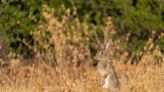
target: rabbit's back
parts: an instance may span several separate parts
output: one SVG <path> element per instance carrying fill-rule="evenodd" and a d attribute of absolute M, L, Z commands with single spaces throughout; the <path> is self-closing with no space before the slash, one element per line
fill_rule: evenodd
<path fill-rule="evenodd" d="M 113 73 L 109 75 L 109 81 L 108 79 L 110 87 L 112 90 L 118 90 L 119 88 L 119 82 L 117 77 L 115 73 Z"/>

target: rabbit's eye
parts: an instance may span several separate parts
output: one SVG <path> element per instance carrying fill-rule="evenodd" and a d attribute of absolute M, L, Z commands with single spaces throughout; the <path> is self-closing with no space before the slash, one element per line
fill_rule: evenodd
<path fill-rule="evenodd" d="M 103 52 L 100 52 L 100 54 L 103 54 Z"/>

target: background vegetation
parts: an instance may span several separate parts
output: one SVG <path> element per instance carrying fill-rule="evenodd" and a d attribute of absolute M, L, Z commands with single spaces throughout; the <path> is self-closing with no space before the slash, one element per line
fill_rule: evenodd
<path fill-rule="evenodd" d="M 164 2 L 160 0 L 151 0 L 147 1 L 137 0 L 124 0 L 120 1 L 110 0 L 111 1 L 105 0 L 102 1 L 98 0 L 93 0 L 89 1 L 81 0 L 74 1 L 68 0 L 46 0 L 42 1 L 38 0 L 33 1 L 33 0 L 28 1 L 26 0 L 2 0 L 0 10 L 1 8 L 1 19 L 0 17 L 1 23 L 1 31 L 6 34 L 6 38 L 9 42 L 8 43 L 12 51 L 16 54 L 23 54 L 26 58 L 27 56 L 32 57 L 35 51 L 30 50 L 22 41 L 23 38 L 27 43 L 32 46 L 35 44 L 34 39 L 30 33 L 33 32 L 40 23 L 46 23 L 46 21 L 43 17 L 42 12 L 42 6 L 47 5 L 53 9 L 53 13 L 57 18 L 60 22 L 62 15 L 66 12 L 61 9 L 63 5 L 66 9 L 70 9 L 71 14 L 73 19 L 78 18 L 80 23 L 87 23 L 89 27 L 93 25 L 98 26 L 103 26 L 106 21 L 108 16 L 112 17 L 112 21 L 116 30 L 116 34 L 112 35 L 112 39 L 120 39 L 123 44 L 127 44 L 127 50 L 129 53 L 136 52 L 141 52 L 149 38 L 152 38 L 154 44 L 159 46 L 163 53 L 163 42 L 164 38 L 160 36 L 164 30 Z M 96 31 L 100 39 L 103 39 L 103 32 L 106 31 L 100 28 Z M 72 9 L 76 9 L 77 14 L 74 16 Z M 95 42 L 97 42 L 92 37 L 88 37 Z M 127 35 L 129 36 L 128 39 L 125 39 Z M 31 55 L 25 53 L 31 53 Z M 93 49 L 94 47 L 90 48 Z M 83 25 L 78 25 L 81 26 Z M 81 32 L 83 31 L 78 31 Z"/>

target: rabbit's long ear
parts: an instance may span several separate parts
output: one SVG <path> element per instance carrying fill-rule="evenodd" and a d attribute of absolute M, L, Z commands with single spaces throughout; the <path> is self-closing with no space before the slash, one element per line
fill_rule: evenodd
<path fill-rule="evenodd" d="M 106 51 L 110 50 L 109 49 L 113 44 L 113 43 L 112 39 L 110 39 L 106 41 L 104 45 L 105 52 Z"/>
<path fill-rule="evenodd" d="M 101 49 L 104 49 L 104 47 L 103 43 L 100 43 Z"/>

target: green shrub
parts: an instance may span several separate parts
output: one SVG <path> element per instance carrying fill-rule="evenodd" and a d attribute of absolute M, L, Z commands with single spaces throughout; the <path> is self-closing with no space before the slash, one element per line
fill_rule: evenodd
<path fill-rule="evenodd" d="M 0 31 L 6 33 L 9 40 L 9 44 L 13 51 L 17 53 L 21 53 L 26 52 L 26 53 L 30 52 L 30 51 L 25 44 L 22 43 L 23 38 L 24 39 L 27 40 L 28 43 L 32 45 L 33 44 L 32 41 L 33 39 L 31 37 L 30 32 L 34 30 L 37 26 L 39 22 L 43 20 L 41 13 L 41 1 L 39 0 L 7 0 L 3 0 L 1 1 L 0 10 L 0 19 L 1 23 L 0 26 L 2 27 Z"/>
<path fill-rule="evenodd" d="M 149 38 L 153 38 L 155 44 L 159 45 L 162 50 L 163 44 L 163 37 L 159 37 L 164 29 L 164 2 L 161 0 L 119 0 L 74 0 L 76 1 L 68 0 L 15 0 L 2 0 L 0 3 L 0 18 L 1 24 L 0 22 L 1 31 L 5 33 L 9 41 L 9 46 L 12 48 L 13 52 L 30 56 L 34 56 L 35 52 L 29 48 L 26 44 L 21 41 L 25 40 L 29 45 L 33 46 L 35 44 L 34 39 L 31 33 L 38 27 L 38 24 L 45 23 L 46 25 L 46 22 L 42 15 L 42 5 L 46 4 L 54 10 L 54 14 L 57 18 L 57 19 L 61 20 L 62 15 L 64 15 L 66 11 L 63 11 L 61 7 L 72 9 L 77 9 L 77 13 L 75 16 L 71 16 L 72 19 L 76 18 L 80 19 L 80 23 L 87 23 L 89 27 L 93 25 L 100 26 L 104 25 L 108 16 L 112 16 L 112 20 L 116 28 L 117 34 L 113 35 L 114 39 L 115 38 L 121 39 L 122 43 L 125 43 L 129 52 L 129 53 L 142 51 L 145 45 Z M 98 36 L 102 38 L 99 39 L 103 39 L 103 30 L 97 29 Z M 50 38 L 45 37 L 45 41 Z M 127 34 L 129 39 L 126 40 Z"/>

